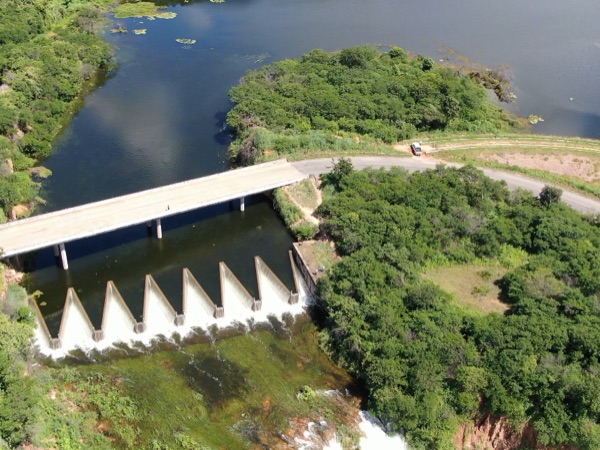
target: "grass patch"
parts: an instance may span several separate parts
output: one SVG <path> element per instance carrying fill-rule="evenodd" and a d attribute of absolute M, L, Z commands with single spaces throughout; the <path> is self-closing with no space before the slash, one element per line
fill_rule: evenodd
<path fill-rule="evenodd" d="M 163 12 L 158 10 L 165 7 L 159 7 L 151 2 L 142 2 L 128 3 L 121 4 L 114 8 L 115 18 L 119 19 L 135 17 L 139 18 L 143 17 L 168 19 L 176 17 L 176 13 L 168 12 Z"/>
<path fill-rule="evenodd" d="M 308 179 L 301 182 L 288 187 L 288 192 L 292 197 L 300 206 L 314 210 L 318 207 L 318 201 L 316 189 L 313 182 Z"/>
<path fill-rule="evenodd" d="M 463 308 L 481 315 L 492 313 L 503 313 L 508 309 L 507 305 L 500 300 L 500 288 L 495 284 L 508 270 L 498 265 L 490 265 L 470 264 L 430 268 L 423 276 L 437 284 L 443 289 L 453 294 L 458 305 Z"/>
<path fill-rule="evenodd" d="M 288 228 L 293 224 L 303 218 L 303 213 L 301 209 L 292 202 L 286 190 L 281 188 L 275 190 L 273 195 L 274 201 L 274 207 L 276 211 L 278 211 Z"/>
<path fill-rule="evenodd" d="M 55 398 L 65 400 L 71 407 L 64 418 L 65 424 L 53 424 L 60 429 L 75 422 L 72 417 L 84 411 L 88 414 L 87 427 L 95 421 L 97 430 L 113 441 L 114 448 L 155 448 L 226 449 L 270 448 L 282 444 L 280 436 L 288 430 L 290 418 L 301 417 L 316 421 L 321 416 L 335 418 L 337 407 L 327 397 L 315 396 L 303 401 L 298 399 L 298 392 L 343 388 L 350 384 L 350 378 L 332 363 L 318 347 L 315 328 L 307 317 L 301 317 L 275 331 L 254 331 L 250 333 L 216 339 L 215 343 L 206 342 L 118 359 L 113 358 L 102 364 L 86 364 L 51 370 L 54 385 Z M 69 430 L 73 438 L 81 436 L 77 430 Z M 76 448 L 108 448 L 101 445 Z"/>
<path fill-rule="evenodd" d="M 310 271 L 318 277 L 328 271 L 340 258 L 337 254 L 334 247 L 330 241 L 308 241 L 302 243 L 302 245 L 297 247 L 304 259 Z"/>

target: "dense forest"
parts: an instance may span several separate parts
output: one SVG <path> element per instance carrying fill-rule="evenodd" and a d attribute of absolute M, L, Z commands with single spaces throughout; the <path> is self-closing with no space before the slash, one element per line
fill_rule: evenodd
<path fill-rule="evenodd" d="M 32 201 L 37 194 L 37 185 L 32 179 L 31 169 L 36 162 L 50 155 L 52 142 L 72 113 L 78 96 L 86 84 L 92 80 L 98 70 L 109 67 L 112 59 L 110 46 L 96 34 L 101 30 L 105 11 L 101 6 L 107 2 L 103 0 L 92 1 L 78 0 L 5 0 L 0 3 L 0 222 L 4 221 L 15 204 Z"/>
<path fill-rule="evenodd" d="M 489 133 L 509 130 L 518 123 L 500 108 L 489 101 L 485 89 L 468 76 L 464 76 L 451 69 L 435 64 L 431 58 L 421 56 L 411 57 L 402 48 L 394 47 L 382 55 L 374 47 L 360 46 L 332 53 L 317 49 L 310 52 L 298 60 L 284 60 L 248 73 L 239 85 L 230 89 L 230 97 L 236 105 L 228 114 L 228 122 L 233 128 L 236 138 L 232 146 L 233 153 L 242 163 L 251 162 L 262 158 L 267 150 L 284 156 L 296 152 L 331 148 L 344 151 L 357 148 L 356 135 L 364 139 L 390 143 L 413 137 L 417 132 L 446 131 Z"/>
<path fill-rule="evenodd" d="M 0 4 L 0 223 L 4 222 L 14 205 L 35 200 L 39 186 L 33 178 L 33 166 L 51 153 L 52 142 L 75 109 L 79 94 L 93 79 L 97 71 L 108 67 L 112 61 L 110 46 L 97 35 L 102 27 L 107 1 L 68 0 L 3 0 Z M 63 435 L 77 424 L 51 403 L 45 403 L 46 397 L 41 388 L 44 380 L 31 374 L 33 351 L 30 341 L 35 329 L 31 311 L 26 306 L 27 294 L 22 287 L 7 282 L 4 278 L 5 266 L 0 265 L 0 448 L 16 448 L 30 440 L 33 435 L 53 439 L 60 448 L 71 448 Z M 43 169 L 35 169 L 36 173 L 41 174 Z"/>
<path fill-rule="evenodd" d="M 404 433 L 414 449 L 452 449 L 458 425 L 486 414 L 507 417 L 514 426 L 526 424 L 534 427 L 539 445 L 571 444 L 582 449 L 600 449 L 600 222 L 597 217 L 584 217 L 560 202 L 561 191 L 547 187 L 538 198 L 521 191 L 511 192 L 501 183 L 490 180 L 474 167 L 450 168 L 441 165 L 435 170 L 410 175 L 402 170 L 353 172 L 345 159 L 345 169 L 338 167 L 327 181 L 337 191 L 317 210 L 324 220 L 324 232 L 332 238 L 343 258 L 319 285 L 328 323 L 321 335 L 324 347 L 369 388 L 369 409 L 395 429 Z M 502 263 L 509 270 L 499 282 L 504 300 L 510 307 L 506 314 L 475 314 L 457 306 L 455 298 L 421 275 L 427 267 L 465 264 L 473 261 Z"/>

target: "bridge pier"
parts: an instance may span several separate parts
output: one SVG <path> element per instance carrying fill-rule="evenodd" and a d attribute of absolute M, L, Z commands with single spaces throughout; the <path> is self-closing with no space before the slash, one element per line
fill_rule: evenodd
<path fill-rule="evenodd" d="M 61 242 L 54 250 L 57 262 L 60 258 L 64 270 L 68 269 L 68 260 L 63 244 L 126 227 L 156 220 L 157 238 L 162 238 L 161 222 L 158 217 L 174 215 L 231 201 L 232 208 L 245 210 L 245 197 L 264 192 L 305 179 L 305 175 L 295 167 L 282 159 L 265 163 L 211 175 L 108 199 L 16 221 L 0 224 L 0 247 L 3 259 L 19 254 L 50 247 Z M 152 227 L 148 227 L 149 234 L 154 234 Z M 174 204 L 174 210 L 170 211 L 170 204 Z"/>
<path fill-rule="evenodd" d="M 161 219 L 157 219 L 156 222 L 156 234 L 158 239 L 162 239 L 162 232 Z"/>
<path fill-rule="evenodd" d="M 54 245 L 53 247 L 54 253 L 55 258 L 58 258 L 60 256 L 60 252 L 59 247 L 58 245 Z"/>
<path fill-rule="evenodd" d="M 68 270 L 68 262 L 67 255 L 64 243 L 60 243 L 59 246 L 60 255 L 61 259 L 62 267 L 64 270 Z"/>

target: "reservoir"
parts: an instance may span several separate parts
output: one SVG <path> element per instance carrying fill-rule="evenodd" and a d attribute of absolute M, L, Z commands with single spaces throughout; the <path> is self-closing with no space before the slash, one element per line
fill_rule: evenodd
<path fill-rule="evenodd" d="M 164 3 L 177 16 L 173 19 L 111 19 L 105 37 L 115 46 L 118 68 L 103 78 L 98 88 L 84 99 L 84 105 L 55 143 L 54 155 L 44 162 L 54 175 L 44 182 L 43 196 L 47 201 L 46 212 L 227 170 L 230 136 L 224 122 L 231 105 L 226 93 L 249 70 L 285 58 L 296 58 L 316 47 L 332 51 L 355 45 L 401 46 L 414 53 L 457 62 L 456 53 L 488 66 L 507 65 L 518 100 L 508 108 L 521 116 L 537 114 L 546 120 L 533 128 L 536 133 L 600 138 L 600 35 L 595 24 L 600 14 L 600 2 L 581 0 L 575 5 L 557 0 L 530 2 L 507 0 L 503 2 L 383 0 L 227 0 L 223 3 L 192 1 Z M 163 241 L 149 238 L 144 225 L 69 244 L 70 269 L 66 272 L 55 266 L 52 249 L 40 251 L 26 262 L 31 273 L 28 289 L 42 291 L 42 311 L 49 319 L 51 328 L 56 326 L 68 286 L 73 287 L 92 316 L 101 305 L 107 280 L 114 280 L 134 314 L 140 314 L 144 275 L 150 272 L 176 306 L 178 302 L 182 268 L 188 266 L 213 297 L 218 297 L 218 262 L 223 260 L 251 291 L 257 291 L 253 277 L 253 256 L 260 255 L 287 284 L 291 283 L 287 253 L 292 240 L 265 197 L 254 198 L 243 213 L 222 205 L 163 221 Z M 110 34 L 110 29 L 121 24 L 128 29 L 128 34 Z M 193 45 L 177 43 L 176 39 L 196 39 Z M 146 29 L 146 34 L 134 35 L 133 29 Z"/>

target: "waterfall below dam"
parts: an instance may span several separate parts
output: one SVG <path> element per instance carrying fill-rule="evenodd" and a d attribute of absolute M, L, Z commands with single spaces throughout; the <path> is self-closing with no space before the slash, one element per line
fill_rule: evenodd
<path fill-rule="evenodd" d="M 52 336 L 35 300 L 30 300 L 30 306 L 34 311 L 37 324 L 34 343 L 42 355 L 58 358 L 64 357 L 74 350 L 90 351 L 107 349 L 118 343 L 131 344 L 135 342 L 149 343 L 160 336 L 169 337 L 176 333 L 183 338 L 197 328 L 206 329 L 212 326 L 227 327 L 237 323 L 245 324 L 250 320 L 257 322 L 266 321 L 269 316 L 281 317 L 285 313 L 300 314 L 312 299 L 302 275 L 290 251 L 289 255 L 295 288 L 291 292 L 259 256 L 254 258 L 259 298 L 254 298 L 224 262 L 219 263 L 221 293 L 220 304 L 214 302 L 188 268 L 183 269 L 182 311 L 177 312 L 152 276 L 145 275 L 142 322 L 137 321 L 113 282 L 107 282 L 100 329 L 95 329 L 77 293 L 72 287 L 68 289 L 57 336 Z"/>

